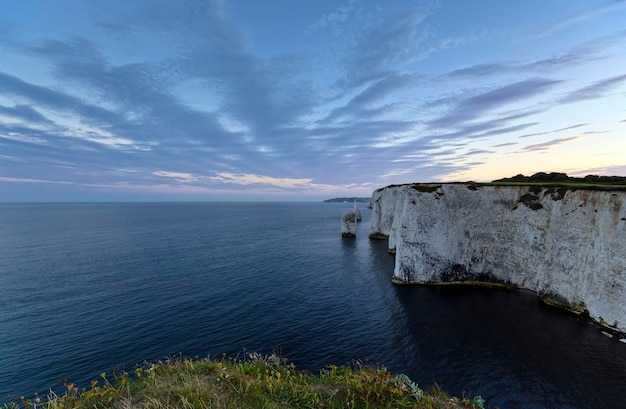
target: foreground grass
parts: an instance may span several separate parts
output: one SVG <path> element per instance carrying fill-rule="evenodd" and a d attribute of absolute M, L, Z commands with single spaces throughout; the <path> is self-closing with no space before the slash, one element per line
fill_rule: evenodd
<path fill-rule="evenodd" d="M 330 366 L 316 374 L 296 370 L 295 366 L 274 356 L 251 354 L 244 360 L 223 359 L 218 361 L 206 359 L 200 360 L 182 359 L 168 360 L 136 369 L 133 374 L 124 373 L 102 374 L 100 381 L 93 381 L 90 387 L 80 391 L 74 384 L 65 384 L 66 392 L 61 395 L 52 394 L 41 403 L 21 398 L 21 403 L 4 404 L 4 409 L 23 407 L 30 409 L 101 408 L 218 408 L 222 409 L 295 408 L 410 408 L 451 409 L 462 408 L 483 409 L 483 400 L 478 396 L 473 399 L 452 398 L 435 388 L 425 392 L 404 375 L 394 376 L 384 368 L 358 365 L 353 368 L 341 366 Z"/>

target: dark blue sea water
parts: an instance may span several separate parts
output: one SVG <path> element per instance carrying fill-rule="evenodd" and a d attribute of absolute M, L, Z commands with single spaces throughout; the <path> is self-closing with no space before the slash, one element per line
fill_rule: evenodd
<path fill-rule="evenodd" d="M 135 364 L 175 355 L 214 357 L 243 355 L 243 351 L 278 352 L 302 369 L 317 370 L 328 364 L 349 364 L 357 359 L 382 364 L 395 373 L 405 373 L 422 386 L 437 384 L 453 394 L 482 395 L 490 408 L 626 408 L 626 345 L 602 335 L 597 326 L 540 303 L 534 295 L 521 291 L 458 287 L 412 287 L 392 285 L 393 256 L 387 253 L 387 242 L 368 240 L 370 213 L 366 208 L 355 240 L 340 238 L 340 216 L 351 205 L 315 203 L 213 203 L 203 204 L 0 204 L 0 402 L 61 388 L 61 378 L 83 385 L 112 368 L 132 370 Z"/>

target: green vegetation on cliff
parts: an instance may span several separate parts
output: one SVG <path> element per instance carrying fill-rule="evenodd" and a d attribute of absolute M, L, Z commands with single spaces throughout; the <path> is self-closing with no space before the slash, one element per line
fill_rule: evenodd
<path fill-rule="evenodd" d="M 584 177 L 571 177 L 564 173 L 553 172 L 547 173 L 541 171 L 530 176 L 524 176 L 522 173 L 512 177 L 495 180 L 492 182 L 538 182 L 561 183 L 575 183 L 599 185 L 626 185 L 626 177 L 616 176 L 608 176 L 588 175 Z"/>
<path fill-rule="evenodd" d="M 564 173 L 552 172 L 548 173 L 540 172 L 530 176 L 525 176 L 521 174 L 508 178 L 497 179 L 485 185 L 519 185 L 544 186 L 548 187 L 553 186 L 559 186 L 571 190 L 583 189 L 594 190 L 626 190 L 626 177 L 618 176 L 608 176 L 588 175 L 584 177 L 571 177 Z"/>
<path fill-rule="evenodd" d="M 435 192 L 443 185 L 451 185 L 460 184 L 467 185 L 468 189 L 475 191 L 484 186 L 535 186 L 556 189 L 548 193 L 553 193 L 559 188 L 558 194 L 562 197 L 567 190 L 573 191 L 579 189 L 613 191 L 626 191 L 626 177 L 618 176 L 608 176 L 588 175 L 584 177 L 571 177 L 564 173 L 552 172 L 548 173 L 540 172 L 530 176 L 525 176 L 521 174 L 508 178 L 497 179 L 491 182 L 476 182 L 472 181 L 466 182 L 435 182 L 400 184 L 401 185 L 394 184 L 384 187 L 389 188 L 401 186 L 406 186 L 414 189 L 420 192 Z M 376 192 L 380 191 L 385 188 L 379 188 Z"/>
<path fill-rule="evenodd" d="M 219 360 L 175 359 L 146 365 L 135 370 L 133 374 L 123 373 L 101 374 L 100 381 L 93 381 L 90 388 L 80 390 L 73 384 L 65 384 L 65 394 L 53 395 L 42 402 L 31 399 L 22 399 L 21 403 L 5 404 L 4 409 L 23 407 L 31 409 L 92 408 L 238 408 L 412 408 L 451 409 L 462 408 L 483 409 L 484 402 L 479 396 L 469 399 L 451 398 L 436 388 L 424 392 L 405 375 L 394 376 L 384 368 L 359 365 L 350 368 L 343 366 L 329 366 L 315 374 L 297 370 L 295 366 L 273 355 L 249 354 L 246 360 L 223 359 Z"/>

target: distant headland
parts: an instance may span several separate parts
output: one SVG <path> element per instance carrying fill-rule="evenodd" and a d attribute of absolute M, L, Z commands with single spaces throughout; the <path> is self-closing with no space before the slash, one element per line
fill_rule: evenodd
<path fill-rule="evenodd" d="M 339 198 L 333 198 L 322 201 L 325 203 L 352 203 L 355 201 L 361 203 L 369 203 L 371 199 L 370 197 L 343 197 Z"/>

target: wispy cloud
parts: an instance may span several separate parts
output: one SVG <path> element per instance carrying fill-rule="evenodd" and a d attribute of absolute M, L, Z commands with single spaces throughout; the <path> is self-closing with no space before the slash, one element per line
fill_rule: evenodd
<path fill-rule="evenodd" d="M 605 51 L 611 47 L 624 42 L 626 38 L 626 30 L 621 30 L 616 32 L 596 37 L 564 50 L 558 52 L 551 56 L 530 61 L 503 61 L 478 64 L 453 70 L 444 74 L 440 78 L 459 80 L 490 77 L 497 75 L 539 73 L 553 71 L 563 68 L 570 68 L 580 66 L 590 62 L 606 58 Z"/>
<path fill-rule="evenodd" d="M 607 176 L 618 175 L 626 175 L 626 165 L 617 165 L 615 166 L 611 166 L 599 167 L 580 169 L 572 169 L 567 172 L 572 176 L 581 177 L 592 174 L 593 175 L 603 175 Z"/>
<path fill-rule="evenodd" d="M 32 107 L 28 105 L 16 105 L 12 107 L 4 106 L 0 105 L 0 114 L 12 119 L 20 121 L 21 120 L 32 123 L 40 123 L 49 124 L 51 121 L 39 112 Z"/>
<path fill-rule="evenodd" d="M 482 149 L 474 149 L 465 153 L 464 156 L 469 156 L 483 154 L 488 154 L 493 153 L 493 151 Z"/>
<path fill-rule="evenodd" d="M 398 69 L 416 58 L 420 47 L 427 37 L 428 33 L 421 23 L 434 12 L 435 8 L 431 6 L 419 7 L 409 10 L 397 10 L 384 15 L 357 33 L 353 40 L 353 45 L 348 49 L 344 62 L 347 74 L 348 84 L 361 84 L 365 81 L 370 81 L 381 76 L 390 70 Z"/>
<path fill-rule="evenodd" d="M 626 82 L 626 74 L 604 79 L 570 93 L 564 97 L 558 102 L 563 103 L 573 103 L 593 99 L 601 98 L 606 94 L 618 88 L 622 83 Z"/>
<path fill-rule="evenodd" d="M 613 1 L 606 3 L 603 5 L 594 5 L 590 8 L 581 12 L 571 15 L 559 21 L 554 22 L 544 29 L 536 34 L 536 37 L 540 39 L 555 33 L 568 27 L 582 22 L 588 20 L 593 19 L 608 13 L 621 9 L 626 8 L 626 1 L 620 0 L 618 1 Z"/>
<path fill-rule="evenodd" d="M 223 172 L 213 177 L 210 177 L 210 180 L 225 183 L 230 183 L 247 186 L 248 185 L 259 184 L 288 189 L 301 188 L 306 188 L 312 181 L 312 179 L 302 179 L 280 178 L 276 178 L 262 175 L 248 174 L 235 174 Z"/>
<path fill-rule="evenodd" d="M 344 106 L 333 109 L 324 121 L 333 121 L 346 116 L 372 117 L 376 111 L 373 108 L 375 103 L 383 101 L 397 91 L 407 91 L 414 87 L 419 77 L 413 73 L 400 73 L 394 72 L 387 75 L 383 78 L 374 82 L 354 97 Z"/>
<path fill-rule="evenodd" d="M 560 145 L 576 141 L 585 137 L 583 136 L 576 136 L 574 137 L 558 139 L 554 139 L 543 143 L 537 144 L 529 145 L 520 150 L 520 152 L 546 151 Z"/>
<path fill-rule="evenodd" d="M 578 128 L 589 125 L 589 124 L 584 123 L 582 124 L 578 124 L 558 129 L 555 130 L 551 130 L 543 132 L 528 134 L 526 134 L 518 136 L 518 138 L 525 138 L 529 137 L 545 135 L 549 134 L 553 134 L 555 133 Z"/>
<path fill-rule="evenodd" d="M 443 126 L 447 127 L 460 124 L 474 120 L 483 116 L 508 104 L 517 103 L 523 100 L 544 94 L 562 81 L 545 78 L 533 78 L 509 84 L 462 99 L 444 116 L 430 122 L 430 126 L 436 127 Z"/>
<path fill-rule="evenodd" d="M 191 183 L 197 180 L 197 177 L 189 173 L 178 172 L 162 171 L 156 171 L 151 173 L 155 174 L 154 175 L 175 180 L 175 181 L 183 183 Z"/>
<path fill-rule="evenodd" d="M 499 147 L 512 146 L 517 145 L 517 142 L 506 142 L 499 144 L 491 146 L 495 148 L 497 147 Z"/>
<path fill-rule="evenodd" d="M 357 9 L 356 7 L 357 1 L 355 0 L 350 0 L 337 7 L 330 12 L 323 15 L 317 20 L 309 25 L 308 30 L 312 32 L 329 28 L 333 28 L 346 22 L 350 18 Z"/>

